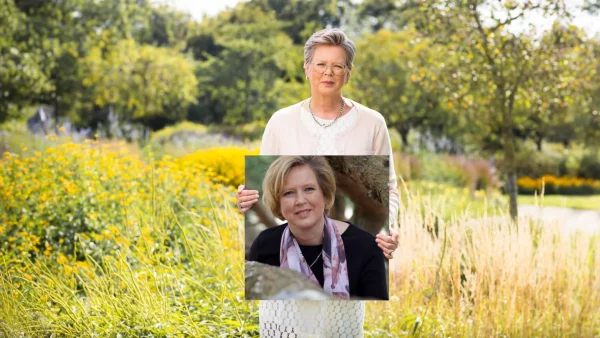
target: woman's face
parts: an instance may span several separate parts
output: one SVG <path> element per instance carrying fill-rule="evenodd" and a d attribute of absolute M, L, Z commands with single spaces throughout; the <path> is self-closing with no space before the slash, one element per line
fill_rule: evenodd
<path fill-rule="evenodd" d="M 294 166 L 288 174 L 285 180 L 280 203 L 281 212 L 285 219 L 292 225 L 300 228 L 307 229 L 317 225 L 323 218 L 326 202 L 322 191 L 318 183 L 317 178 L 312 168 L 308 165 Z"/>
<path fill-rule="evenodd" d="M 342 88 L 349 78 L 350 74 L 350 68 L 347 67 L 345 73 L 340 75 L 334 74 L 333 65 L 346 65 L 346 52 L 341 46 L 319 45 L 314 51 L 312 60 L 310 64 L 305 65 L 305 72 L 311 85 L 311 89 L 321 94 L 335 94 L 339 95 Z M 328 66 L 323 74 L 321 74 L 314 69 L 316 64 L 324 64 Z"/>

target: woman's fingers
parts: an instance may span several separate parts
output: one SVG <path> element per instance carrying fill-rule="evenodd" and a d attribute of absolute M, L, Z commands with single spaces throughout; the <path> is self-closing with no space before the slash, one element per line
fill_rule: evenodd
<path fill-rule="evenodd" d="M 392 243 L 388 243 L 390 242 L 383 241 L 379 239 L 376 239 L 376 241 L 381 248 L 384 249 L 390 250 L 390 251 L 395 249 L 397 247 Z"/>
<path fill-rule="evenodd" d="M 383 252 L 385 257 L 389 259 L 392 259 L 394 254 L 395 250 L 391 249 L 387 249 L 389 248 L 383 246 L 380 244 L 378 244 L 378 245 Z"/>
<path fill-rule="evenodd" d="M 395 230 L 391 229 L 390 230 L 390 235 L 385 235 L 379 234 L 376 236 L 379 240 L 392 244 L 394 249 L 398 248 L 399 240 L 399 235 Z"/>
<path fill-rule="evenodd" d="M 249 209 L 257 202 L 258 202 L 258 198 L 254 199 L 251 199 L 246 201 L 240 202 L 238 202 L 238 207 L 240 210 L 244 209 L 248 210 Z"/>
<path fill-rule="evenodd" d="M 251 201 L 254 200 L 258 200 L 259 196 L 257 191 L 256 193 L 252 194 L 248 194 L 242 195 L 237 196 L 237 201 L 238 203 Z"/>
<path fill-rule="evenodd" d="M 245 213 L 246 212 L 250 209 L 252 205 L 246 207 L 242 207 L 241 209 L 238 210 L 242 213 Z"/>
<path fill-rule="evenodd" d="M 391 236 L 384 235 L 378 234 L 376 237 L 376 241 L 384 253 L 384 254 L 388 259 L 392 259 L 394 252 L 398 246 L 398 240 L 399 234 L 391 228 L 390 230 Z"/>
<path fill-rule="evenodd" d="M 390 228 L 390 234 L 397 246 L 399 242 L 399 233 L 395 230 L 392 228 Z"/>
<path fill-rule="evenodd" d="M 385 257 L 389 259 L 392 259 L 394 254 L 393 250 L 389 249 L 385 247 L 380 244 L 378 244 L 378 245 L 383 252 Z"/>
<path fill-rule="evenodd" d="M 240 185 L 236 194 L 236 201 L 238 209 L 241 213 L 245 213 L 247 211 L 258 201 L 259 195 L 257 190 L 244 190 L 244 186 Z"/>

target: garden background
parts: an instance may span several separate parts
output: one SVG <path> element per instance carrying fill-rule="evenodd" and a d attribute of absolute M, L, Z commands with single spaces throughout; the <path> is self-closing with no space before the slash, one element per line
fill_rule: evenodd
<path fill-rule="evenodd" d="M 303 44 L 312 33 L 327 26 L 342 27 L 356 43 L 358 51 L 350 83 L 344 89 L 344 95 L 382 113 L 389 127 L 402 199 L 398 220 L 401 243 L 390 268 L 391 302 L 367 304 L 366 337 L 429 336 L 600 336 L 600 39 L 591 27 L 578 27 L 578 15 L 598 13 L 599 1 L 527 0 L 517 1 L 251 0 L 198 20 L 168 5 L 141 0 L 56 0 L 50 1 L 0 0 L 0 261 L 0 337 L 82 337 L 258 336 L 257 303 L 243 301 L 243 219 L 235 210 L 234 191 L 244 178 L 244 154 L 257 154 L 262 132 L 271 113 L 311 95 L 302 70 Z M 546 17 L 554 24 L 542 30 L 535 18 Z"/>

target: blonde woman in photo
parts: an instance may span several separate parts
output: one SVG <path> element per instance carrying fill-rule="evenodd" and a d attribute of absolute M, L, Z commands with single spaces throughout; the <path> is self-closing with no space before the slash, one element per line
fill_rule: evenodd
<path fill-rule="evenodd" d="M 380 113 L 342 96 L 342 88 L 350 80 L 356 49 L 355 45 L 340 29 L 326 29 L 315 33 L 309 38 L 304 47 L 304 70 L 311 87 L 311 97 L 294 105 L 282 109 L 273 114 L 265 128 L 260 151 L 260 155 L 390 155 L 389 206 L 389 222 L 393 223 L 398 212 L 399 198 L 389 135 L 384 118 Z M 297 337 L 363 337 L 365 306 L 364 301 L 335 300 L 331 301 L 261 301 L 259 306 L 260 324 L 260 335 L 267 338 L 287 336 L 292 332 Z M 241 185 L 236 196 L 237 206 L 242 213 L 248 211 L 259 198 L 257 190 L 246 190 Z M 377 235 L 376 241 L 386 257 L 390 260 L 398 244 L 398 234 L 392 231 L 392 236 Z"/>
<path fill-rule="evenodd" d="M 378 246 L 373 235 L 351 223 L 329 218 L 328 214 L 335 201 L 336 183 L 334 171 L 324 156 L 281 156 L 270 165 L 263 182 L 263 202 L 274 216 L 288 222 L 262 231 L 254 241 L 250 250 L 249 260 L 297 271 L 331 295 L 340 299 L 361 299 L 388 300 L 384 255 Z"/>

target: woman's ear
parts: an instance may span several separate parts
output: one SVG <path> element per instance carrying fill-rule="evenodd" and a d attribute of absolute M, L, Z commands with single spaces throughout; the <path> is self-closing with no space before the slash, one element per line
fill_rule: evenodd
<path fill-rule="evenodd" d="M 346 75 L 346 79 L 345 83 L 347 84 L 349 82 L 351 75 L 351 70 L 352 70 L 350 67 Z"/>
<path fill-rule="evenodd" d="M 305 77 L 308 81 L 309 77 L 309 72 L 308 68 L 309 68 L 307 64 L 305 63 L 304 65 Z"/>

